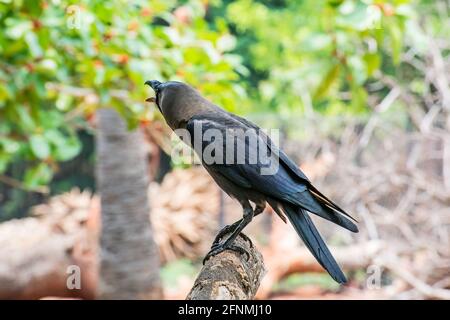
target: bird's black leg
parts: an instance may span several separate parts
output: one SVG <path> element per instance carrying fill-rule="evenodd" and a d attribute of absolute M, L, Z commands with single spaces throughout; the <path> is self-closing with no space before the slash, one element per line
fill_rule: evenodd
<path fill-rule="evenodd" d="M 259 214 L 264 211 L 265 204 L 258 204 L 254 210 L 248 201 L 246 201 L 241 203 L 244 210 L 244 215 L 242 218 L 231 225 L 226 227 L 221 230 L 214 241 L 213 245 L 203 261 L 203 263 L 211 257 L 222 252 L 227 249 L 233 250 L 239 252 L 239 253 L 248 255 L 249 254 L 239 247 L 233 246 L 233 243 L 236 238 L 241 232 L 252 220 L 254 216 Z M 231 230 L 233 230 L 230 235 L 224 242 L 220 243 L 219 242 L 222 236 Z"/>
<path fill-rule="evenodd" d="M 232 229 L 233 230 L 241 223 L 242 219 L 239 219 L 239 220 L 230 225 L 226 225 L 226 226 L 222 228 L 216 236 L 213 242 L 212 247 L 213 247 L 218 244 L 225 234 L 229 233 Z"/>
<path fill-rule="evenodd" d="M 215 248 L 219 243 L 223 236 L 233 230 L 239 226 L 243 219 L 244 218 L 242 218 L 230 225 L 227 225 L 221 229 L 215 238 L 212 245 L 212 248 Z M 253 218 L 254 217 L 255 217 L 264 211 L 265 207 L 265 203 L 260 203 L 262 204 L 257 204 L 254 210 Z M 251 244 L 251 241 L 246 235 L 242 234 L 241 235 Z"/>
<path fill-rule="evenodd" d="M 254 210 L 250 209 L 252 213 L 246 216 L 246 207 L 244 207 L 244 214 L 243 218 L 236 222 L 232 225 L 229 227 L 231 227 L 236 224 L 236 226 L 232 229 L 230 228 L 229 230 L 233 230 L 232 234 L 227 238 L 223 244 L 223 246 L 231 245 L 231 244 L 236 238 L 239 234 L 245 238 L 250 244 L 250 246 L 253 246 L 252 241 L 245 235 L 241 233 L 244 228 L 252 221 L 252 219 L 264 211 L 265 207 L 265 203 L 261 203 L 263 204 L 257 204 Z"/>

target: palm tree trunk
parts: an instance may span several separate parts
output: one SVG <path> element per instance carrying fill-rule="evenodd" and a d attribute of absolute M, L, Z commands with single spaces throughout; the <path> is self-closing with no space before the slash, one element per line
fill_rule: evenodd
<path fill-rule="evenodd" d="M 102 227 L 100 243 L 100 276 L 99 297 L 103 299 L 156 299 L 162 297 L 162 292 L 159 274 L 159 258 L 149 218 L 148 178 L 143 139 L 142 133 L 138 130 L 130 132 L 116 111 L 109 109 L 102 109 L 97 112 L 98 124 L 98 132 L 96 140 L 97 160 L 97 187 L 101 197 L 102 219 Z"/>

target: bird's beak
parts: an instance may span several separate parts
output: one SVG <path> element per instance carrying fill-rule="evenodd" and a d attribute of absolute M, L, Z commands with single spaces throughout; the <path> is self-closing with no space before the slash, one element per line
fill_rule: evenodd
<path fill-rule="evenodd" d="M 160 81 L 154 80 L 149 80 L 145 82 L 145 84 L 150 86 L 150 87 L 156 91 L 160 87 L 162 83 Z"/>
<path fill-rule="evenodd" d="M 162 83 L 156 80 L 149 80 L 144 83 L 147 85 L 148 85 L 157 93 L 158 90 Z M 152 97 L 148 98 L 144 101 L 153 103 L 157 100 L 156 99 L 155 97 Z"/>

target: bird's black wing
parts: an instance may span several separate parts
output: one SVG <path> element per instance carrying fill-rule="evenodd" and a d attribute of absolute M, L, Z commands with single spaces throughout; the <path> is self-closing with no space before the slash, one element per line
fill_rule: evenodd
<path fill-rule="evenodd" d="M 337 211 L 337 212 L 346 216 L 355 221 L 357 221 L 347 213 L 341 208 L 318 190 L 310 181 L 298 166 L 280 149 L 266 136 L 266 140 L 269 141 L 268 145 L 275 155 L 277 155 L 281 164 L 293 175 L 300 180 L 300 182 L 304 183 L 307 185 L 310 192 L 318 202 L 319 202 L 333 210 Z M 246 119 L 233 114 L 229 113 L 229 115 L 239 121 L 244 125 L 252 128 L 259 129 L 259 127 L 250 121 Z"/>
<path fill-rule="evenodd" d="M 192 139 L 201 132 L 202 137 L 196 137 L 198 143 L 192 142 L 197 153 L 202 159 L 203 164 L 211 170 L 218 172 L 224 177 L 242 187 L 254 189 L 267 196 L 279 201 L 290 203 L 301 207 L 323 218 L 333 222 L 353 232 L 357 232 L 357 226 L 348 219 L 327 206 L 327 203 L 315 197 L 310 190 L 311 184 L 307 181 L 293 178 L 290 170 L 273 150 L 276 146 L 263 134 L 261 129 L 254 125 L 248 126 L 235 118 L 229 117 L 227 113 L 196 116 L 190 119 L 186 127 L 189 131 Z M 224 156 L 235 152 L 232 163 L 213 163 L 203 160 L 204 151 L 213 149 Z M 226 139 L 203 139 L 209 129 L 223 135 L 228 132 L 232 132 L 236 138 L 232 143 Z M 244 152 L 236 152 L 239 148 L 236 144 L 245 145 Z"/>
<path fill-rule="evenodd" d="M 306 183 L 308 183 L 311 181 L 307 177 L 295 163 L 280 149 L 272 142 L 270 138 L 266 136 L 267 141 L 269 141 L 269 145 L 274 154 L 277 154 L 282 164 L 295 175 Z M 253 128 L 257 130 L 261 130 L 257 125 L 246 119 L 230 113 L 229 115 L 239 121 L 246 126 Z M 264 135 L 264 132 L 261 133 Z"/>
<path fill-rule="evenodd" d="M 235 119 L 217 114 L 210 114 L 208 115 L 194 116 L 187 122 L 186 127 L 191 136 L 191 145 L 201 159 L 203 164 L 213 170 L 220 173 L 227 178 L 242 187 L 251 188 L 255 189 L 264 194 L 280 196 L 294 192 L 301 192 L 307 190 L 304 184 L 296 183 L 291 179 L 287 171 L 283 169 L 276 172 L 270 175 L 264 175 L 264 169 L 269 170 L 271 165 L 278 165 L 278 160 L 267 146 L 266 142 L 257 130 L 245 126 Z M 214 149 L 214 155 L 221 154 L 223 162 L 213 162 L 208 157 Z M 212 137 L 219 134 L 220 132 L 223 137 L 216 139 Z M 226 161 L 226 157 L 231 155 L 229 164 Z M 234 137 L 228 141 L 227 137 Z"/>

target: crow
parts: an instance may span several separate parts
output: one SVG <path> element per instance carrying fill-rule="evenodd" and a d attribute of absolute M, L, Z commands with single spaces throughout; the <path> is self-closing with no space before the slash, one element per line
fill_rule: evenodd
<path fill-rule="evenodd" d="M 214 241 L 210 251 L 204 259 L 228 249 L 240 251 L 232 243 L 254 217 L 264 211 L 266 204 L 270 205 L 276 214 L 285 222 L 289 220 L 304 243 L 325 270 L 339 283 L 346 283 L 346 278 L 327 247 L 307 212 L 312 213 L 353 232 L 358 232 L 358 228 L 351 220 L 358 222 L 317 189 L 293 161 L 281 150 L 273 142 L 258 126 L 247 120 L 224 110 L 207 100 L 195 89 L 184 83 L 176 81 L 161 82 L 156 80 L 145 81 L 155 92 L 156 96 L 145 100 L 155 103 L 168 124 L 182 139 L 186 143 L 193 148 L 201 160 L 202 164 L 218 185 L 230 196 L 238 201 L 243 209 L 243 218 L 221 230 Z M 222 242 L 222 237 L 229 233 L 229 237 Z M 186 132 L 189 137 L 186 142 Z"/>

